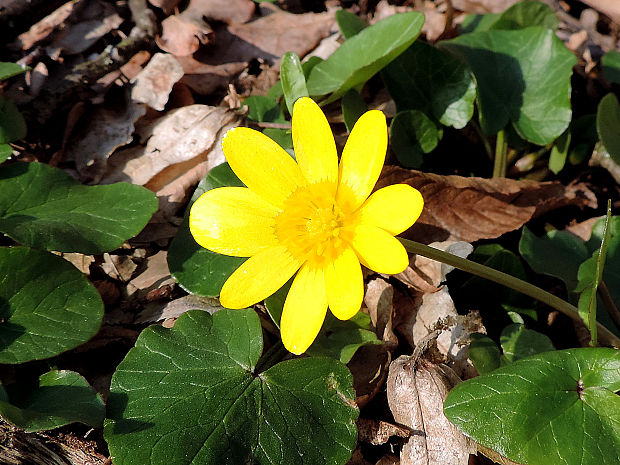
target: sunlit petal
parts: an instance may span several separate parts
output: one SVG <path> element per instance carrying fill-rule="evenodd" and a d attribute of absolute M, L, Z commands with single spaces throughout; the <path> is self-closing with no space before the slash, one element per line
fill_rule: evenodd
<path fill-rule="evenodd" d="M 227 160 L 235 173 L 245 185 L 265 200 L 277 207 L 281 207 L 287 197 L 299 186 L 305 184 L 305 180 L 296 162 L 274 141 L 265 135 L 250 128 L 238 127 L 228 131 L 223 141 L 223 150 Z"/>
<path fill-rule="evenodd" d="M 263 300 L 282 287 L 299 268 L 302 264 L 288 253 L 285 247 L 279 246 L 264 250 L 245 261 L 225 282 L 220 295 L 220 302 L 225 308 L 238 309 L 247 307 Z"/>
<path fill-rule="evenodd" d="M 273 206 L 248 189 L 241 187 L 223 187 L 208 191 L 198 198 L 190 210 L 189 223 L 190 231 L 198 244 L 212 251 L 232 256 L 247 257 L 254 255 L 264 249 L 278 245 L 274 230 L 275 218 L 278 212 Z"/>
<path fill-rule="evenodd" d="M 387 231 L 393 235 L 399 234 L 412 226 L 421 214 L 424 202 L 422 196 L 418 190 L 406 184 L 395 184 L 380 189 L 372 194 L 365 202 L 357 213 L 357 217 L 361 223 L 377 226 Z"/>
<path fill-rule="evenodd" d="M 338 179 L 338 164 L 337 153 L 333 135 L 327 119 L 321 109 L 312 99 L 305 97 L 297 100 L 295 104 L 292 119 L 292 135 L 296 159 L 303 174 L 310 183 L 329 181 L 336 183 Z"/>
<path fill-rule="evenodd" d="M 339 183 L 337 197 L 339 205 L 349 212 L 353 211 L 359 207 L 370 194 L 378 179 L 385 159 L 387 147 L 387 129 L 385 117 L 382 112 L 374 109 L 365 113 L 358 119 L 347 141 L 341 158 L 339 170 Z"/>
<path fill-rule="evenodd" d="M 334 260 L 326 265 L 325 272 L 325 282 L 328 302 L 331 312 L 338 318 L 342 320 L 347 320 L 356 314 L 360 308 L 362 303 L 364 292 L 363 276 L 359 260 L 352 249 L 347 248 Z"/>
<path fill-rule="evenodd" d="M 324 273 L 320 268 L 305 264 L 300 270 L 294 280 L 285 302 L 280 324 L 282 341 L 286 349 L 295 354 L 300 354 L 306 351 L 316 337 L 323 323 L 327 309 L 327 300 Z"/>
<path fill-rule="evenodd" d="M 401 243 L 395 238 L 383 229 L 377 227 L 366 225 L 360 225 L 355 228 L 352 245 L 361 261 L 367 267 L 379 273 L 396 274 L 404 271 L 409 262 L 407 252 Z"/>

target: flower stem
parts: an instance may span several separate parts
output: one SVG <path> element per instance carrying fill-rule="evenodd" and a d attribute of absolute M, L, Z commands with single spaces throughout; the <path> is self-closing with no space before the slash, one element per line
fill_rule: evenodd
<path fill-rule="evenodd" d="M 508 150 L 507 142 L 505 136 L 505 130 L 503 129 L 498 132 L 496 140 L 495 154 L 494 161 L 493 178 L 502 177 L 506 177 L 507 157 L 507 148 Z"/>
<path fill-rule="evenodd" d="M 554 308 L 579 323 L 583 324 L 577 308 L 565 301 L 525 281 L 502 272 L 477 263 L 420 243 L 397 237 L 408 252 L 421 255 L 426 257 L 449 265 L 472 274 L 495 282 L 534 298 Z M 620 339 L 603 326 L 597 323 L 600 341 L 604 344 L 620 348 Z"/>

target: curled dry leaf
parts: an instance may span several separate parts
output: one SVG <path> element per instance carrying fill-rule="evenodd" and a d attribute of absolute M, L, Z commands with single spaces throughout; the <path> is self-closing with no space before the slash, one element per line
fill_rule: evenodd
<path fill-rule="evenodd" d="M 353 376 L 353 383 L 356 394 L 356 404 L 360 409 L 370 402 L 381 389 L 386 379 L 391 358 L 391 354 L 384 345 L 371 344 L 360 347 L 347 365 Z"/>
<path fill-rule="evenodd" d="M 102 106 L 96 108 L 87 120 L 87 125 L 80 133 L 69 138 L 64 157 L 69 160 L 74 160 L 82 182 L 98 183 L 102 178 L 107 166 L 108 157 L 119 147 L 127 144 L 133 140 L 134 124 L 146 111 L 143 104 L 130 102 L 116 107 L 110 108 Z"/>
<path fill-rule="evenodd" d="M 170 319 L 176 319 L 186 312 L 192 310 L 201 310 L 213 314 L 223 308 L 219 303 L 219 299 L 189 295 L 171 301 L 162 303 L 158 302 L 152 302 L 147 304 L 142 312 L 137 317 L 135 322 L 140 324 L 157 322 Z"/>
<path fill-rule="evenodd" d="M 182 67 L 174 57 L 168 54 L 156 53 L 145 67 L 135 78 L 135 84 L 132 90 L 131 97 L 133 101 L 143 103 L 158 111 L 162 111 L 167 103 L 169 96 L 174 84 L 181 79 L 184 73 Z"/>
<path fill-rule="evenodd" d="M 162 21 L 162 35 L 156 38 L 157 45 L 163 50 L 177 56 L 188 56 L 194 53 L 201 45 L 209 42 L 213 35 L 213 30 L 204 20 L 201 14 L 191 10 L 186 10 L 182 13 L 177 15 L 170 16 Z"/>
<path fill-rule="evenodd" d="M 386 166 L 376 188 L 398 183 L 406 183 L 416 188 L 422 193 L 425 203 L 424 209 L 419 219 L 404 236 L 425 243 L 436 241 L 459 240 L 470 242 L 482 239 L 496 238 L 507 232 L 515 230 L 533 218 L 560 207 L 571 206 L 597 208 L 596 196 L 582 183 L 565 186 L 558 182 L 541 182 L 500 178 L 487 179 L 474 177 L 446 176 L 405 169 L 394 166 Z"/>
<path fill-rule="evenodd" d="M 445 365 L 434 365 L 424 360 L 416 360 L 412 357 L 402 356 L 390 364 L 387 386 L 388 403 L 396 422 L 413 430 L 409 439 L 401 450 L 400 459 L 401 465 L 426 465 L 431 464 L 454 465 L 467 465 L 470 453 L 476 453 L 470 442 L 443 414 L 443 404 L 450 389 L 461 380 Z"/>
<path fill-rule="evenodd" d="M 381 278 L 377 278 L 368 282 L 367 290 L 364 297 L 364 302 L 368 308 L 369 314 L 373 325 L 374 325 L 377 336 L 383 341 L 394 347 L 398 344 L 398 340 L 392 329 L 392 317 L 394 309 L 393 304 L 394 290 L 392 286 Z"/>
<path fill-rule="evenodd" d="M 149 0 L 149 3 L 163 10 L 165 14 L 170 14 L 174 9 L 180 2 L 180 0 Z"/>
<path fill-rule="evenodd" d="M 65 21 L 72 15 L 74 10 L 79 9 L 88 0 L 71 0 L 63 5 L 53 12 L 36 23 L 27 31 L 19 35 L 14 43 L 8 46 L 13 49 L 18 49 L 27 50 L 42 41 L 46 39 L 55 31 L 60 28 Z"/>
<path fill-rule="evenodd" d="M 397 436 L 403 438 L 409 438 L 410 434 L 410 430 L 401 426 L 394 425 L 390 423 L 383 421 L 372 419 L 359 418 L 357 421 L 358 435 L 358 440 L 375 445 L 385 444 L 392 436 Z"/>
<path fill-rule="evenodd" d="M 175 281 L 171 276 L 168 268 L 167 259 L 167 251 L 162 250 L 156 254 L 147 258 L 146 266 L 143 272 L 139 274 L 127 284 L 126 291 L 128 297 L 134 296 L 140 299 L 146 297 L 149 292 L 156 290 L 169 285 L 173 285 Z"/>

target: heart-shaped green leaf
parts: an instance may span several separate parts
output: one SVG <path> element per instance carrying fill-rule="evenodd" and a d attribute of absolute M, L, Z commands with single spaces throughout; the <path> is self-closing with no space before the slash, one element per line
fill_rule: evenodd
<path fill-rule="evenodd" d="M 495 134 L 511 122 L 520 136 L 535 144 L 546 145 L 562 134 L 571 121 L 570 88 L 570 77 L 577 58 L 555 35 L 554 30 L 532 27 L 515 31 L 494 30 L 466 34 L 451 40 L 443 42 L 439 45 L 461 57 L 469 64 L 476 78 L 478 103 L 482 128 L 488 134 Z"/>
<path fill-rule="evenodd" d="M 357 15 L 350 12 L 346 10 L 338 10 L 335 14 L 336 21 L 341 32 L 345 39 L 349 39 L 351 37 L 355 35 L 367 27 L 369 26 L 364 20 Z"/>
<path fill-rule="evenodd" d="M 101 186 L 86 186 L 79 183 L 61 170 L 46 164 L 34 163 L 16 163 L 0 167 L 0 181 L 2 188 L 0 198 L 0 230 L 22 244 L 41 249 L 92 254 L 112 250 L 121 246 L 123 242 L 139 233 L 157 209 L 157 199 L 152 192 L 140 186 L 124 183 Z"/>
<path fill-rule="evenodd" d="M 574 349 L 543 353 L 505 366 L 487 375 L 466 381 L 453 388 L 444 405 L 444 414 L 464 433 L 480 443 L 519 463 L 534 465 L 616 465 L 620 454 L 620 398 L 614 393 L 620 389 L 620 350 L 600 348 L 595 349 Z"/>
<path fill-rule="evenodd" d="M 12 148 L 9 144 L 0 144 L 0 163 L 4 162 L 12 153 L 13 149 Z"/>
<path fill-rule="evenodd" d="M 26 123 L 22 115 L 13 101 L 2 96 L 0 96 L 0 144 L 6 144 L 6 143 L 21 139 L 26 136 Z"/>
<path fill-rule="evenodd" d="M 550 231 L 540 238 L 533 234 L 528 228 L 524 226 L 519 244 L 519 252 L 535 272 L 555 277 L 563 280 L 569 292 L 573 291 L 577 285 L 578 279 L 577 274 L 580 264 L 591 256 L 582 240 L 574 235 L 564 231 Z"/>
<path fill-rule="evenodd" d="M 397 113 L 390 126 L 390 146 L 392 151 L 403 165 L 410 168 L 419 168 L 423 162 L 423 155 L 430 152 L 435 149 L 443 134 L 441 126 L 422 112 L 417 110 L 408 110 Z"/>
<path fill-rule="evenodd" d="M 307 81 L 307 88 L 310 96 L 320 96 L 331 94 L 327 101 L 333 101 L 345 94 L 348 90 L 362 85 L 399 55 L 413 43 L 420 33 L 424 20 L 424 15 L 418 11 L 392 15 L 362 30 L 347 40 L 326 60 L 316 65 L 311 71 Z"/>
<path fill-rule="evenodd" d="M 26 247 L 0 248 L 0 336 L 0 363 L 10 364 L 48 358 L 78 346 L 92 337 L 100 327 L 103 314 L 103 304 L 97 291 L 84 276 L 71 264 L 62 258 L 47 252 L 30 249 Z"/>
<path fill-rule="evenodd" d="M 615 95 L 611 93 L 603 98 L 599 104 L 597 114 L 596 121 L 597 131 L 600 139 L 608 153 L 615 163 L 620 164 L 620 106 Z"/>
<path fill-rule="evenodd" d="M 522 29 L 533 26 L 539 26 L 554 30 L 558 28 L 559 22 L 553 9 L 546 4 L 536 0 L 525 0 L 514 4 L 500 15 L 490 28 L 494 30 L 513 30 Z"/>
<path fill-rule="evenodd" d="M 224 283 L 228 278 L 246 259 L 218 254 L 201 247 L 194 239 L 189 229 L 189 211 L 194 201 L 205 192 L 214 188 L 228 186 L 244 186 L 226 162 L 213 168 L 204 179 L 200 182 L 193 195 L 177 234 L 170 245 L 167 257 L 169 269 L 172 275 L 185 290 L 191 293 L 211 297 L 218 296 Z"/>
<path fill-rule="evenodd" d="M 551 340 L 545 335 L 536 331 L 528 329 L 522 324 L 513 324 L 507 326 L 502 332 L 500 339 L 501 347 L 502 345 L 503 355 L 508 362 L 513 362 L 540 353 L 555 350 Z"/>
<path fill-rule="evenodd" d="M 264 465 L 325 464 L 343 464 L 348 460 L 357 440 L 355 423 L 358 413 L 350 373 L 340 362 L 326 358 L 301 358 L 280 363 L 261 373 L 254 372 L 263 346 L 259 318 L 252 310 L 222 310 L 212 316 L 205 312 L 191 311 L 180 317 L 173 328 L 152 327 L 144 331 L 113 376 L 104 433 L 115 465 L 154 464 L 226 464 L 259 463 Z"/>
<path fill-rule="evenodd" d="M 101 398 L 82 376 L 75 372 L 64 370 L 60 371 L 54 370 L 40 376 L 38 383 L 33 389 L 26 392 L 18 392 L 10 398 L 4 388 L 0 385 L 0 413 L 6 420 L 28 432 L 47 430 L 57 428 L 71 423 L 78 422 L 95 427 L 101 427 L 105 414 L 104 404 Z M 23 391 L 24 387 L 21 383 L 15 390 Z"/>
<path fill-rule="evenodd" d="M 476 93 L 475 84 L 470 71 L 460 60 L 433 46 L 420 42 L 415 42 L 396 59 L 386 67 L 382 74 L 383 79 L 397 106 L 399 112 L 405 110 L 419 110 L 436 119 L 445 125 L 454 127 L 459 129 L 464 127 L 473 115 L 473 106 Z"/>

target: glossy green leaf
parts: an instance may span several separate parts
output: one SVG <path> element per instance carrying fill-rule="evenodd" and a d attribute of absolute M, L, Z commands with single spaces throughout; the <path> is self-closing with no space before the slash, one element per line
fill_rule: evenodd
<path fill-rule="evenodd" d="M 53 254 L 24 247 L 0 248 L 0 355 L 0 363 L 12 364 L 52 357 L 86 342 L 97 332 L 101 324 L 103 313 L 103 304 L 97 291 L 81 272 L 66 260 Z"/>
<path fill-rule="evenodd" d="M 521 255 L 535 272 L 555 277 L 563 280 L 569 292 L 576 288 L 578 280 L 577 273 L 582 262 L 590 257 L 591 253 L 587 249 L 583 241 L 574 235 L 564 231 L 550 231 L 540 238 L 531 232 L 528 228 L 524 226 L 519 244 L 519 251 Z"/>
<path fill-rule="evenodd" d="M 355 316 L 348 320 L 338 320 L 329 311 L 318 335 L 306 353 L 312 356 L 324 356 L 338 360 L 343 363 L 348 363 L 358 349 L 364 345 L 381 343 L 372 329 L 370 317 L 359 311 Z M 293 279 L 292 277 L 281 289 L 265 300 L 265 305 L 270 316 L 275 325 L 279 328 L 284 304 Z"/>
<path fill-rule="evenodd" d="M 27 130 L 24 118 L 13 101 L 0 95 L 0 144 L 4 144 L 24 138 L 26 135 Z"/>
<path fill-rule="evenodd" d="M 552 172 L 556 174 L 560 172 L 565 165 L 568 155 L 570 146 L 571 138 L 571 132 L 567 130 L 556 140 L 553 146 L 550 154 L 549 163 L 549 168 Z"/>
<path fill-rule="evenodd" d="M 460 26 L 460 30 L 464 33 L 480 32 L 489 30 L 492 26 L 498 19 L 502 15 L 498 13 L 489 13 L 487 14 L 467 14 L 464 19 Z"/>
<path fill-rule="evenodd" d="M 194 193 L 188 207 L 183 221 L 170 245 L 167 257 L 168 265 L 171 273 L 183 289 L 190 293 L 211 297 L 218 296 L 225 281 L 246 259 L 218 254 L 201 247 L 194 239 L 189 229 L 189 222 L 188 217 L 191 206 L 198 197 L 210 189 L 226 186 L 244 186 L 227 163 L 226 163 L 213 168 L 199 184 Z"/>
<path fill-rule="evenodd" d="M 405 167 L 412 168 L 418 168 L 422 165 L 423 159 L 423 155 L 430 152 L 435 149 L 443 134 L 442 128 L 422 112 L 417 110 L 406 110 L 398 113 L 393 119 L 390 126 L 390 139 L 391 149 L 398 159 Z"/>
<path fill-rule="evenodd" d="M 21 244 L 42 249 L 90 254 L 100 253 L 118 248 L 127 240 L 140 232 L 158 207 L 157 197 L 150 191 L 140 186 L 124 183 L 96 186 L 82 185 L 60 169 L 41 163 L 26 163 L 20 162 L 0 167 L 0 230 Z"/>
<path fill-rule="evenodd" d="M 314 66 L 323 61 L 320 57 L 312 56 L 302 63 L 302 67 L 306 80 Z M 278 80 L 270 89 L 267 94 L 267 97 L 276 100 L 283 96 L 284 94 L 281 80 Z"/>
<path fill-rule="evenodd" d="M 272 139 L 277 143 L 284 149 L 293 149 L 292 133 L 291 129 L 273 128 L 264 128 L 263 133 Z"/>
<path fill-rule="evenodd" d="M 472 333 L 470 336 L 469 358 L 480 375 L 483 375 L 491 372 L 500 367 L 500 357 L 501 355 L 500 350 L 495 342 L 487 336 L 479 333 Z"/>
<path fill-rule="evenodd" d="M 620 106 L 615 95 L 611 93 L 603 98 L 599 104 L 597 113 L 596 122 L 597 131 L 600 139 L 605 148 L 615 163 L 620 164 Z"/>
<path fill-rule="evenodd" d="M 0 163 L 6 161 L 13 151 L 12 147 L 8 144 L 0 144 Z"/>
<path fill-rule="evenodd" d="M 285 122 L 284 115 L 280 106 L 276 99 L 265 96 L 257 95 L 251 95 L 243 101 L 243 106 L 247 106 L 249 111 L 247 117 L 251 120 L 257 122 Z"/>
<path fill-rule="evenodd" d="M 444 412 L 447 418 L 469 437 L 518 463 L 534 465 L 615 465 L 620 454 L 620 398 L 614 393 L 620 389 L 620 351 L 601 348 L 597 349 L 576 349 L 548 352 L 515 362 L 486 375 L 460 383 L 450 392 L 444 405 Z"/>
<path fill-rule="evenodd" d="M 316 65 L 312 70 L 307 82 L 307 88 L 310 96 L 320 96 L 331 94 L 327 101 L 333 101 L 345 94 L 350 89 L 355 88 L 363 84 L 393 60 L 412 44 L 420 33 L 424 20 L 424 15 L 417 12 L 409 12 L 390 16 L 363 30 L 346 41 L 326 60 Z"/>
<path fill-rule="evenodd" d="M 348 39 L 353 36 L 365 29 L 368 25 L 364 20 L 357 15 L 350 12 L 346 10 L 338 10 L 335 14 L 336 20 L 340 30 L 345 39 Z"/>
<path fill-rule="evenodd" d="M 113 376 L 104 433 L 115 465 L 152 464 L 231 464 L 254 463 L 266 465 L 326 464 L 345 465 L 357 441 L 355 422 L 358 412 L 354 404 L 355 395 L 350 372 L 339 361 L 323 358 L 301 358 L 280 363 L 261 373 L 254 372 L 262 349 L 262 334 L 258 316 L 252 310 L 223 310 L 212 315 L 193 310 L 181 316 L 172 329 L 153 326 L 144 331 Z"/>
<path fill-rule="evenodd" d="M 500 341 L 505 359 L 509 362 L 513 362 L 540 353 L 555 350 L 551 340 L 545 335 L 536 331 L 528 329 L 522 324 L 513 324 L 504 328 L 500 337 Z"/>
<path fill-rule="evenodd" d="M 473 106 L 476 93 L 474 80 L 468 67 L 455 57 L 433 46 L 420 42 L 416 42 L 383 70 L 382 76 L 388 90 L 395 101 L 398 111 L 417 109 L 439 120 L 442 124 L 460 129 L 464 127 L 473 115 Z"/>
<path fill-rule="evenodd" d="M 299 57 L 293 52 L 286 52 L 281 59 L 280 72 L 280 77 L 286 104 L 288 111 L 292 116 L 294 103 L 300 98 L 309 96 L 303 69 Z"/>
<path fill-rule="evenodd" d="M 75 372 L 63 370 L 54 370 L 40 376 L 37 385 L 25 392 L 22 382 L 14 388 L 18 392 L 11 396 L 7 395 L 7 391 L 0 385 L 0 413 L 4 419 L 27 432 L 33 432 L 54 429 L 72 423 L 77 422 L 96 427 L 102 427 L 105 412 L 105 408 L 101 397 L 88 383 L 82 376 Z"/>
<path fill-rule="evenodd" d="M 602 58 L 602 63 L 603 77 L 608 81 L 613 83 L 620 84 L 620 52 L 613 50 L 609 50 Z"/>
<path fill-rule="evenodd" d="M 524 0 L 513 5 L 500 15 L 495 22 L 491 25 L 490 29 L 495 30 L 515 30 L 522 29 L 533 26 L 538 26 L 554 30 L 558 28 L 559 22 L 553 9 L 546 4 L 536 0 Z"/>
<path fill-rule="evenodd" d="M 358 92 L 352 89 L 345 94 L 342 99 L 342 109 L 343 117 L 347 131 L 351 132 L 356 122 L 362 114 L 366 112 L 368 108 L 366 104 Z"/>
<path fill-rule="evenodd" d="M 555 35 L 552 30 L 538 27 L 533 27 L 514 31 L 495 30 L 466 34 L 451 40 L 442 42 L 441 46 L 464 59 L 472 69 L 477 81 L 477 96 L 482 129 L 488 134 L 495 134 L 511 123 L 521 137 L 535 144 L 546 145 L 562 134 L 571 120 L 570 96 L 572 67 L 576 64 L 576 58 Z"/>
<path fill-rule="evenodd" d="M 6 62 L 0 62 L 0 81 L 4 80 L 17 75 L 21 74 L 25 72 L 31 68 L 24 68 L 16 63 Z"/>

